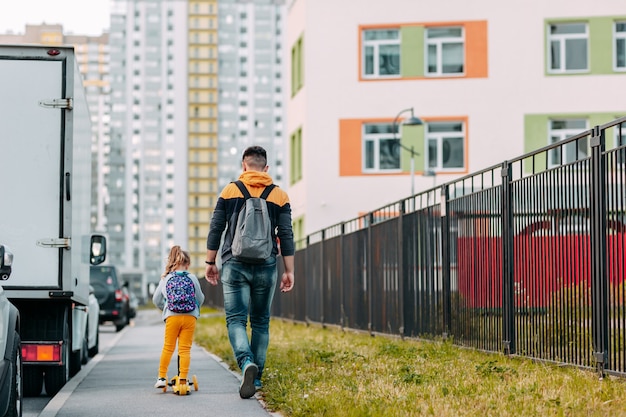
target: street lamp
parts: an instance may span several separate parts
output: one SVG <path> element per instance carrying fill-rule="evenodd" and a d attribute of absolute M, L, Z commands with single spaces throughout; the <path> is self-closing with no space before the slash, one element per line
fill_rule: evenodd
<path fill-rule="evenodd" d="M 414 112 L 413 108 L 409 108 L 399 112 L 395 118 L 392 126 L 393 136 L 394 140 L 398 138 L 396 136 L 397 126 L 397 122 L 400 116 L 404 113 L 410 111 L 411 114 L 410 117 L 405 120 L 401 123 L 404 126 L 412 126 L 423 125 L 422 120 L 414 116 Z M 403 149 L 411 153 L 411 162 L 410 166 L 411 180 L 411 196 L 415 195 L 414 189 L 415 169 L 415 162 L 414 160 L 416 155 L 419 156 L 419 153 L 414 151 L 414 147 L 412 146 L 409 148 L 403 145 L 399 139 L 397 144 Z"/>

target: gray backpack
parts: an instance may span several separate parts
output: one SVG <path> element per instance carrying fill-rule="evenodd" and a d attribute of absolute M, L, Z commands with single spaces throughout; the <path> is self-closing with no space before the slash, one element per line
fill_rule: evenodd
<path fill-rule="evenodd" d="M 267 186 L 260 197 L 252 197 L 245 186 L 240 180 L 233 183 L 235 183 L 242 193 L 244 197 L 244 204 L 239 212 L 231 246 L 232 255 L 237 260 L 248 263 L 262 263 L 271 256 L 273 247 L 272 234 L 272 226 L 266 201 L 266 199 L 275 186 L 274 184 Z"/>

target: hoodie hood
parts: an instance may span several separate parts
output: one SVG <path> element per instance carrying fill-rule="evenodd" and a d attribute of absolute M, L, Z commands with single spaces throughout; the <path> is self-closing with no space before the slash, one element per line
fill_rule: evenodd
<path fill-rule="evenodd" d="M 273 183 L 271 176 L 265 172 L 255 171 L 245 171 L 240 175 L 238 179 L 248 186 L 253 187 L 265 187 Z"/>

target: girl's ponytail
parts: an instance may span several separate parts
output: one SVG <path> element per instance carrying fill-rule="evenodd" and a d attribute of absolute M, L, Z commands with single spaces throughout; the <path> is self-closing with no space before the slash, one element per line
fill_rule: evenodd
<path fill-rule="evenodd" d="M 188 253 L 182 250 L 179 245 L 174 245 L 170 250 L 165 269 L 165 272 L 161 275 L 164 277 L 171 272 L 175 270 L 177 266 L 185 264 L 190 264 L 190 257 Z"/>

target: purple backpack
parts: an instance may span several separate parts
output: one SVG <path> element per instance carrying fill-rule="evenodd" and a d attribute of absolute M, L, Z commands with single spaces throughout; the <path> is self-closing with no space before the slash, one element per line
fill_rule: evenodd
<path fill-rule="evenodd" d="M 183 272 L 172 272 L 166 284 L 167 308 L 173 312 L 180 313 L 187 313 L 192 311 L 196 308 L 195 289 L 194 283 L 188 275 L 188 273 L 183 271 Z"/>

